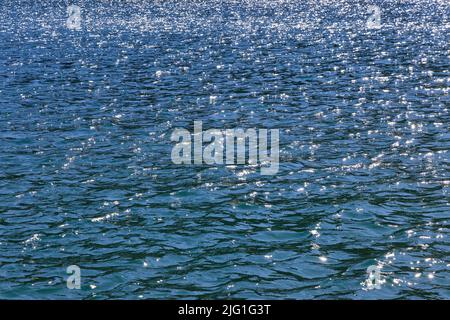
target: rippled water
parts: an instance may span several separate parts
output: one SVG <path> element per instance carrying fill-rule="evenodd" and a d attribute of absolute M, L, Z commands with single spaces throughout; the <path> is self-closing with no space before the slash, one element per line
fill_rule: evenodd
<path fill-rule="evenodd" d="M 296 298 L 363 298 L 450 298 L 450 160 L 449 100 L 450 79 L 450 3 L 446 1 L 201 1 L 79 1 L 82 12 L 81 31 L 66 29 L 68 2 L 3 1 L 0 17 L 0 298 Z M 202 120 L 204 128 L 278 128 L 280 132 L 280 169 L 276 176 L 262 176 L 257 168 L 245 166 L 176 165 L 172 163 L 170 134 L 178 126 L 192 130 L 194 120 Z M 66 288 L 66 266 L 81 267 L 82 290 Z M 368 290 L 366 269 L 372 265 L 380 266 L 383 279 L 381 289 Z M 377 4 L 381 11 L 381 29 L 367 29 L 368 4 Z"/>

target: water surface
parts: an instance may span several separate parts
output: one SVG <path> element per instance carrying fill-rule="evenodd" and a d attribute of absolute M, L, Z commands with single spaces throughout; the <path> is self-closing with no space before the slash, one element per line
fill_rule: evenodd
<path fill-rule="evenodd" d="M 450 299 L 450 150 L 450 3 L 446 1 L 203 1 L 79 1 L 82 12 L 81 31 L 66 28 L 68 1 L 2 1 L 0 21 L 0 298 L 49 299 L 163 298 L 350 299 Z M 243 166 L 174 165 L 171 161 L 171 132 L 180 126 L 192 131 L 194 120 L 202 120 L 204 128 L 263 128 L 280 130 L 280 170 L 276 176 L 262 176 L 258 168 Z M 66 266 L 79 265 L 82 277 L 81 291 L 66 288 Z M 384 280 L 381 289 L 368 290 L 366 269 L 372 265 L 380 266 Z M 368 4 L 377 4 L 381 10 L 381 29 L 367 29 Z"/>

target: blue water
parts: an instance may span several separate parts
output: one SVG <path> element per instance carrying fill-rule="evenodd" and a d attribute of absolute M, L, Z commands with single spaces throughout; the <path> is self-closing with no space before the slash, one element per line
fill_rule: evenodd
<path fill-rule="evenodd" d="M 447 0 L 385 1 L 126 1 L 81 1 L 81 30 L 66 28 L 68 1 L 3 1 L 0 13 L 0 299 L 210 298 L 323 299 L 450 299 L 450 110 L 450 4 Z M 275 176 L 263 176 L 255 166 L 177 165 L 172 163 L 170 134 L 179 126 L 191 130 L 198 119 L 205 128 L 263 128 L 280 130 L 280 170 Z M 81 290 L 66 288 L 67 266 L 76 264 L 81 270 Z M 367 29 L 368 4 L 379 5 L 381 13 L 381 28 Z M 367 285 L 367 267 L 374 265 L 381 269 L 380 290 Z"/>

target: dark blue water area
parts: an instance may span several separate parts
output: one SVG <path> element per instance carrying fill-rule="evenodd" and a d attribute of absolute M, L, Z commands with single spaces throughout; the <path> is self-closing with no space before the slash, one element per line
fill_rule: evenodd
<path fill-rule="evenodd" d="M 0 299 L 139 299 L 143 298 L 196 299 L 236 298 L 275 299 L 450 299 L 450 129 L 450 3 L 446 1 L 139 1 L 3 1 L 0 13 Z M 261 175 L 259 167 L 245 165 L 173 164 L 171 134 L 177 127 L 193 131 L 194 121 L 202 121 L 204 129 L 252 128 L 280 130 L 279 171 L 274 175 Z M 66 288 L 67 266 L 76 264 L 81 270 L 81 290 Z M 80 29 L 67 28 L 67 5 L 76 3 L 81 9 Z M 381 271 L 380 288 L 372 288 L 367 282 L 369 266 L 375 266 Z M 380 8 L 380 27 L 368 28 L 370 4 Z"/>

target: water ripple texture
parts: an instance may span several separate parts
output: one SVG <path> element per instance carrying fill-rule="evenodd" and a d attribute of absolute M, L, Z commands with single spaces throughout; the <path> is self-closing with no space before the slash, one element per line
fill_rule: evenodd
<path fill-rule="evenodd" d="M 0 299 L 130 299 L 151 298 L 358 299 L 450 299 L 450 128 L 450 4 L 447 0 L 381 1 L 231 1 L 3 1 L 0 13 Z M 280 165 L 278 174 L 264 177 L 252 166 L 180 165 L 172 164 L 170 135 L 175 128 L 191 128 L 198 119 L 207 128 L 263 128 L 280 130 Z M 71 264 L 81 268 L 81 290 L 66 288 L 66 269 Z M 378 290 L 367 286 L 367 267 L 378 266 L 383 280 Z M 380 8 L 380 27 L 368 28 L 369 4 Z M 80 21 L 67 22 L 69 4 L 80 6 Z"/>

